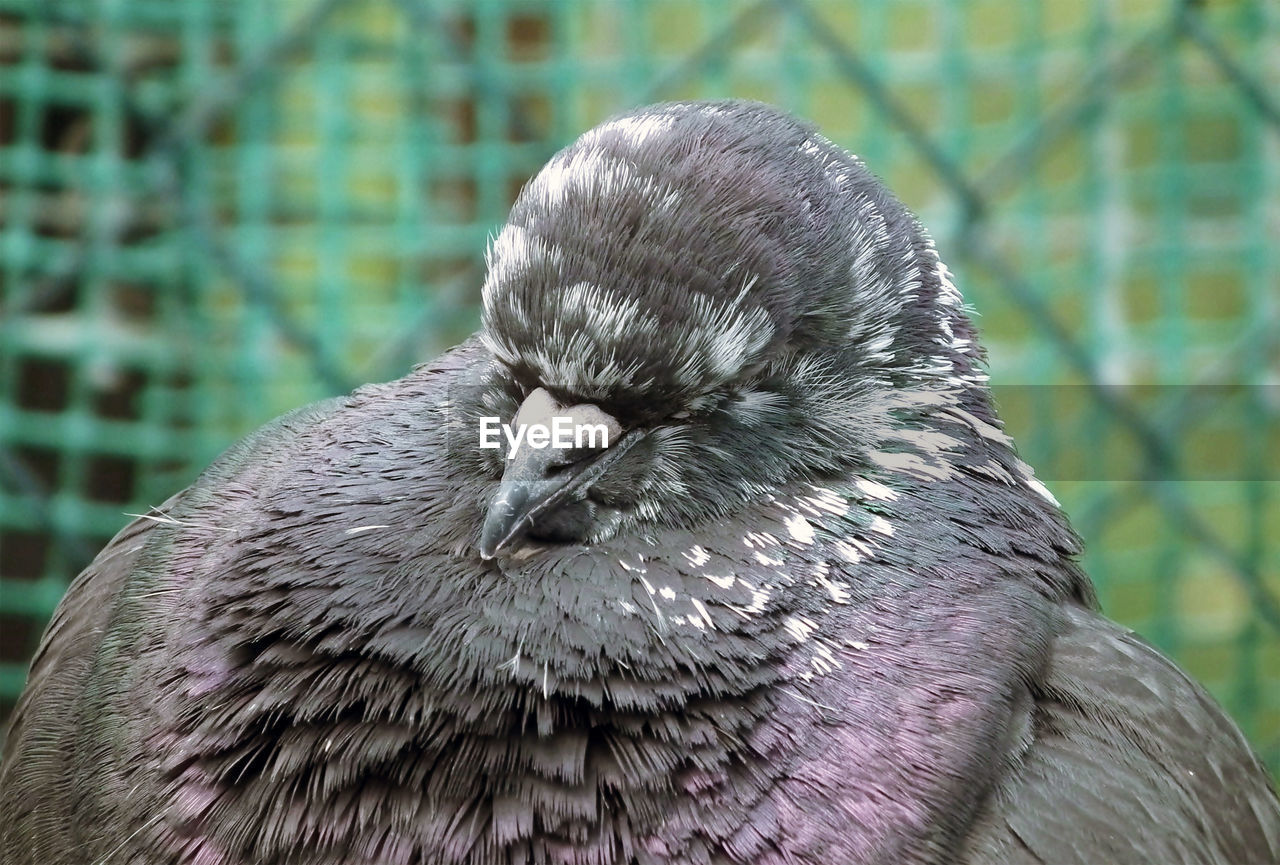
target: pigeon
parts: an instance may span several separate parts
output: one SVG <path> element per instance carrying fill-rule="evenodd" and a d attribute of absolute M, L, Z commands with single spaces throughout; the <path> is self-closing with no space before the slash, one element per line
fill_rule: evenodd
<path fill-rule="evenodd" d="M 5 863 L 190 863 L 194 865 L 854 865 L 858 863 L 1251 863 L 1280 861 L 1280 807 L 1269 776 L 1233 722 L 1203 689 L 1141 637 L 1103 617 L 1078 559 L 1081 544 L 1053 496 L 1019 457 L 994 408 L 975 331 L 953 279 L 921 225 L 858 160 L 801 120 L 758 102 L 727 101 L 656 104 L 607 120 L 558 153 L 522 190 L 488 252 L 479 333 L 404 377 L 290 413 L 229 449 L 189 487 L 125 528 L 75 581 L 48 626 L 11 726 L 0 781 L 0 858 Z"/>

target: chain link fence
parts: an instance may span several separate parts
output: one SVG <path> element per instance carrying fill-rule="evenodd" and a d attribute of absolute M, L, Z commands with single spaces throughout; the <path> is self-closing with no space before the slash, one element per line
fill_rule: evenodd
<path fill-rule="evenodd" d="M 1227 705 L 1275 769 L 1280 767 L 1280 253 L 1280 7 L 1268 0 L 1198 3 L 1157 0 L 868 0 L 558 0 L 0 0 L 0 716 L 13 706 L 42 627 L 68 582 L 117 529 L 185 484 L 228 443 L 278 413 L 370 380 L 392 379 L 475 329 L 485 246 L 520 186 L 555 150 L 612 113 L 647 101 L 738 96 L 770 101 L 815 120 L 827 135 L 861 155 L 925 221 L 980 317 L 997 397 L 1021 450 L 1076 521 L 1106 610 L 1167 649 Z"/>

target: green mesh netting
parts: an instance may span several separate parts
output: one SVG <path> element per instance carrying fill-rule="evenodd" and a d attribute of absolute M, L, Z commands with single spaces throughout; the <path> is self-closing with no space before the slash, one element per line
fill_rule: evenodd
<path fill-rule="evenodd" d="M 1068 509 L 1089 545 L 1087 562 L 1109 614 L 1140 629 L 1213 689 L 1273 765 L 1280 768 L 1280 357 L 1280 6 L 1267 0 L 1205 4 L 1126 0 L 1034 4 L 1018 0 L 842 1 L 438 0 L 0 0 L 0 715 L 13 703 L 43 624 L 69 580 L 133 513 L 162 502 L 232 440 L 281 411 L 369 380 L 393 378 L 459 340 L 475 327 L 483 247 L 521 184 L 556 149 L 611 113 L 649 100 L 741 96 L 769 100 L 814 119 L 829 136 L 860 154 L 927 223 L 981 319 L 998 399 L 1025 455 Z"/>

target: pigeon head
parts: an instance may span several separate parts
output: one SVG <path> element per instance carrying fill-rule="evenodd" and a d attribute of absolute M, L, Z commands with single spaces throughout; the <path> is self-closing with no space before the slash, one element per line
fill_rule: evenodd
<path fill-rule="evenodd" d="M 495 360 L 479 405 L 518 431 L 561 424 L 560 447 L 505 446 L 490 468 L 504 479 L 489 506 L 480 550 L 487 558 L 525 539 L 598 543 L 630 525 L 704 520 L 788 480 L 840 472 L 861 459 L 885 413 L 868 408 L 878 395 L 908 386 L 968 388 L 982 384 L 980 361 L 957 293 L 923 229 L 860 162 L 801 122 L 764 104 L 741 102 L 656 105 L 607 121 L 558 153 L 523 190 L 489 252 L 481 338 Z"/>

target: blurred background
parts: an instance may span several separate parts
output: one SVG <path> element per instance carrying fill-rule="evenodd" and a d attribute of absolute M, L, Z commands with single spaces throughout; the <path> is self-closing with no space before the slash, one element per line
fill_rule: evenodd
<path fill-rule="evenodd" d="M 0 0 L 0 724 L 21 690 L 30 653 L 67 583 L 133 514 L 163 502 L 232 441 L 280 412 L 371 380 L 392 379 L 464 338 L 476 327 L 484 248 L 520 187 L 558 148 L 613 113 L 648 101 L 738 96 L 767 100 L 807 117 L 870 164 L 929 227 L 979 318 L 997 398 L 1020 448 L 1075 521 L 1106 610 L 1171 653 L 1228 707 L 1274 769 L 1280 768 L 1280 6 L 1272 0 L 1194 3 L 1161 0 L 769 0 Z"/>

